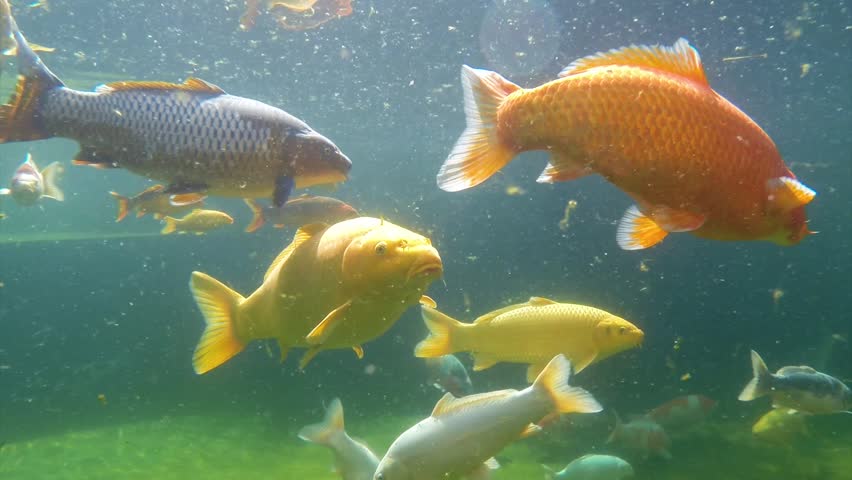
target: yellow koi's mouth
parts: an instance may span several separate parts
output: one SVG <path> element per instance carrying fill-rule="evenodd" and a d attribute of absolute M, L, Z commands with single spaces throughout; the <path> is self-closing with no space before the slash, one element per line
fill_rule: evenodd
<path fill-rule="evenodd" d="M 409 280 L 417 278 L 439 278 L 443 273 L 443 266 L 440 260 L 435 261 L 430 260 L 416 265 L 409 271 L 408 276 Z"/>

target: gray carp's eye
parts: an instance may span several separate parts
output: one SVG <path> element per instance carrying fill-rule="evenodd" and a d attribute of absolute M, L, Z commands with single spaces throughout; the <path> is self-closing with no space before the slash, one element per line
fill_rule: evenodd
<path fill-rule="evenodd" d="M 387 250 L 387 246 L 386 242 L 380 242 L 376 244 L 375 249 L 375 253 L 380 256 L 384 255 L 385 254 Z M 383 480 L 378 477 L 377 476 L 377 480 Z"/>

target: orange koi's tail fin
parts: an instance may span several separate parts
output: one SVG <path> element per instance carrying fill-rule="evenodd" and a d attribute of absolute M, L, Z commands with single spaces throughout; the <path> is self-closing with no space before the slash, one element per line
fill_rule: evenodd
<path fill-rule="evenodd" d="M 514 149 L 501 143 L 497 135 L 497 114 L 502 103 L 508 95 L 520 89 L 518 85 L 513 84 L 495 72 L 475 69 L 465 65 L 462 69 L 462 79 L 467 126 L 437 175 L 438 186 L 443 190 L 452 192 L 467 189 L 483 182 L 506 165 L 517 153 Z"/>
<path fill-rule="evenodd" d="M 596 413 L 602 411 L 602 407 L 592 395 L 583 388 L 569 386 L 569 381 L 571 374 L 571 364 L 562 353 L 553 358 L 535 380 L 531 388 L 534 390 L 544 392 L 552 402 L 554 411 L 561 413 Z"/>
<path fill-rule="evenodd" d="M 117 216 L 115 221 L 120 222 L 126 217 L 129 212 L 129 198 L 121 195 L 114 191 L 110 191 L 109 194 L 115 198 L 118 203 L 118 211 Z"/>
<path fill-rule="evenodd" d="M 433 308 L 427 305 L 421 305 L 422 318 L 430 332 L 429 336 L 418 344 L 415 349 L 415 356 L 422 358 L 431 358 L 438 357 L 458 351 L 453 344 L 453 339 L 457 336 L 456 333 L 459 329 L 464 327 L 464 324 Z"/>
<path fill-rule="evenodd" d="M 190 288 L 198 306 L 204 316 L 206 323 L 206 328 L 193 355 L 193 368 L 198 375 L 203 374 L 221 365 L 243 350 L 245 345 L 236 335 L 234 325 L 239 306 L 245 299 L 241 295 L 215 279 L 201 272 L 195 271 L 191 275 Z"/>
<path fill-rule="evenodd" d="M 299 438 L 306 441 L 322 445 L 331 445 L 333 438 L 337 435 L 344 433 L 344 414 L 341 401 L 337 398 L 334 398 L 328 408 L 324 420 L 320 423 L 307 426 L 301 429 L 298 434 Z"/>
<path fill-rule="evenodd" d="M 245 232 L 251 233 L 257 230 L 263 226 L 265 222 L 265 220 L 262 207 L 258 203 L 252 199 L 247 198 L 243 200 L 251 210 L 253 216 L 252 220 L 249 225 L 245 228 Z"/>
<path fill-rule="evenodd" d="M 161 232 L 162 235 L 167 235 L 176 232 L 177 228 L 177 219 L 170 216 L 165 216 L 163 219 L 165 225 Z"/>
<path fill-rule="evenodd" d="M 19 141 L 28 141 L 49 138 L 53 136 L 48 132 L 43 131 L 36 118 L 39 112 L 41 99 L 44 93 L 55 88 L 63 86 L 62 82 L 45 66 L 26 41 L 11 16 L 10 21 L 17 47 L 16 53 L 19 73 L 17 86 L 6 104 L 0 106 L 0 143 Z"/>

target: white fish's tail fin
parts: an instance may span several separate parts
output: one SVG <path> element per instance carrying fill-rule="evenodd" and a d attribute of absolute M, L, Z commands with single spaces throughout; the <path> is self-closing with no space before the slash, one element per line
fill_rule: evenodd
<path fill-rule="evenodd" d="M 427 358 L 438 357 L 456 352 L 453 345 L 454 332 L 465 325 L 435 309 L 422 304 L 421 309 L 422 317 L 426 325 L 430 332 L 429 336 L 418 344 L 415 349 L 415 356 L 422 358 Z"/>
<path fill-rule="evenodd" d="M 252 199 L 246 198 L 244 201 L 251 211 L 253 216 L 252 220 L 249 225 L 245 228 L 245 232 L 251 233 L 257 230 L 263 226 L 265 222 L 265 219 L 262 208 L 256 201 Z"/>
<path fill-rule="evenodd" d="M 245 345 L 236 335 L 234 325 L 237 315 L 239 306 L 245 299 L 238 293 L 212 277 L 201 272 L 192 272 L 190 288 L 198 306 L 204 316 L 206 323 L 206 328 L 195 350 L 193 358 L 193 366 L 197 374 L 203 374 L 215 368 L 224 363 L 244 349 Z"/>
<path fill-rule="evenodd" d="M 471 68 L 465 65 L 462 69 L 462 81 L 464 96 L 464 106 L 467 126 L 438 173 L 437 180 L 439 188 L 450 192 L 463 190 L 474 186 L 484 181 L 505 166 L 518 153 L 513 149 L 502 144 L 497 136 L 497 113 L 502 103 L 509 94 L 520 89 L 518 85 L 513 84 L 495 72 Z"/>
<path fill-rule="evenodd" d="M 542 465 L 542 466 L 544 470 L 544 476 L 545 480 L 555 480 L 556 478 L 556 471 L 545 465 Z"/>
<path fill-rule="evenodd" d="M 53 162 L 42 170 L 41 173 L 44 184 L 43 186 L 44 190 L 43 196 L 62 202 L 65 199 L 64 192 L 57 186 L 64 172 L 64 166 L 58 162 Z"/>
<path fill-rule="evenodd" d="M 332 400 L 327 410 L 324 418 L 322 422 L 304 427 L 299 431 L 298 436 L 303 440 L 322 445 L 329 445 L 334 435 L 344 431 L 344 414 L 341 401 L 337 398 Z"/>
<path fill-rule="evenodd" d="M 571 364 L 562 353 L 553 358 L 535 380 L 533 384 L 533 389 L 546 392 L 553 404 L 555 411 L 562 413 L 594 413 L 602 411 L 602 407 L 587 390 L 577 387 L 573 387 L 568 384 L 571 373 Z"/>
<path fill-rule="evenodd" d="M 754 378 L 747 384 L 738 398 L 742 401 L 750 401 L 768 394 L 771 388 L 772 375 L 764 362 L 757 352 L 752 349 L 751 354 L 753 373 Z"/>

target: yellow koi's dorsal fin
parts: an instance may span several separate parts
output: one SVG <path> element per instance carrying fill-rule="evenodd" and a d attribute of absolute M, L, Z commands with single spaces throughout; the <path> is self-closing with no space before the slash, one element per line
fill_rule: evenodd
<path fill-rule="evenodd" d="M 295 249 L 300 245 L 311 238 L 316 234 L 326 228 L 328 225 L 316 223 L 301 226 L 295 235 L 293 240 L 275 259 L 270 265 L 264 276 L 264 281 L 266 281 L 270 274 L 280 266 L 284 264 Z"/>
<path fill-rule="evenodd" d="M 538 307 L 557 304 L 558 302 L 545 298 L 541 297 L 531 297 L 527 303 L 531 306 Z"/>
<path fill-rule="evenodd" d="M 427 306 L 433 309 L 437 309 L 437 304 L 435 300 L 430 297 L 426 295 L 422 295 L 419 301 L 420 304 L 423 305 Z"/>
<path fill-rule="evenodd" d="M 505 313 L 521 308 L 528 306 L 525 302 L 524 304 L 515 304 L 504 307 L 485 314 L 477 318 L 473 323 L 476 324 L 483 324 L 491 321 L 497 317 Z"/>
<path fill-rule="evenodd" d="M 614 66 L 633 66 L 654 69 L 681 76 L 709 87 L 698 52 L 690 45 L 686 39 L 680 38 L 670 47 L 657 45 L 647 46 L 631 45 L 631 46 L 599 53 L 576 60 L 560 72 L 559 77 L 565 77 L 584 72 L 597 67 Z"/>
<path fill-rule="evenodd" d="M 431 417 L 439 417 L 453 413 L 460 413 L 473 407 L 486 405 L 503 399 L 517 391 L 508 389 L 479 394 L 471 395 L 465 397 L 457 398 L 450 393 L 445 394 L 435 406 L 432 413 Z"/>
<path fill-rule="evenodd" d="M 97 87 L 94 91 L 102 93 L 137 90 L 163 90 L 193 92 L 215 94 L 225 94 L 224 90 L 215 85 L 194 77 L 190 77 L 182 84 L 160 81 L 121 81 L 104 84 Z"/>

